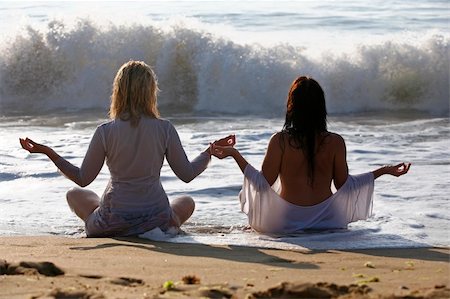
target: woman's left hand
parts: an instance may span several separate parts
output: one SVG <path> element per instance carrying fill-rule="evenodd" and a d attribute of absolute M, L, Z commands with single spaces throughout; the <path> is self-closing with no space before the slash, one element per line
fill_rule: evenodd
<path fill-rule="evenodd" d="M 211 143 L 210 149 L 211 155 L 212 155 L 220 159 L 227 158 L 225 157 L 232 156 L 236 151 L 236 149 L 234 147 L 230 146 L 220 146 L 213 143 L 212 145 Z"/>
<path fill-rule="evenodd" d="M 411 164 L 412 163 L 403 163 L 405 162 L 394 165 L 389 165 L 384 167 L 385 169 L 385 173 L 394 176 L 398 177 L 403 175 L 407 173 L 409 171 Z"/>

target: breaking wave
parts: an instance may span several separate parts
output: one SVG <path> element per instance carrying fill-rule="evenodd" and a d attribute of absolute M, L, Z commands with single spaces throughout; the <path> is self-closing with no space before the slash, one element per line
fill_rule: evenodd
<path fill-rule="evenodd" d="M 201 29 L 189 28 L 177 23 L 165 28 L 152 25 L 140 25 L 100 26 L 87 19 L 80 19 L 73 27 L 59 21 L 49 21 L 45 29 L 37 29 L 30 26 L 5 42 L 0 53 L 0 102 L 1 114 L 24 113 L 35 114 L 58 110 L 69 111 L 100 108 L 107 109 L 114 75 L 121 64 L 131 59 L 143 60 L 155 68 L 160 86 L 159 106 L 161 110 L 191 113 L 209 112 L 218 113 L 264 115 L 280 114 L 283 110 L 289 85 L 300 74 L 310 75 L 319 81 L 325 90 L 329 113 L 355 113 L 375 111 L 393 111 L 414 110 L 437 115 L 449 115 L 449 39 L 442 34 L 424 36 L 420 41 L 413 44 L 392 39 L 376 44 L 356 46 L 351 53 L 334 53 L 325 50 L 316 57 L 308 56 L 303 48 L 285 43 L 272 46 L 263 46 L 256 44 L 240 44 Z"/>

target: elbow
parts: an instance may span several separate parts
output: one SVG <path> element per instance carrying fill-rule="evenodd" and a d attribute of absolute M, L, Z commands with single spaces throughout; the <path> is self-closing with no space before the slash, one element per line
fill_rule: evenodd
<path fill-rule="evenodd" d="M 334 184 L 337 191 L 338 190 L 345 184 L 345 180 L 334 180 Z"/>
<path fill-rule="evenodd" d="M 277 177 L 275 178 L 266 178 L 266 180 L 269 186 L 271 186 L 275 184 Z"/>
<path fill-rule="evenodd" d="M 185 183 L 189 183 L 196 177 L 191 176 L 193 177 L 187 177 L 179 178 Z"/>
<path fill-rule="evenodd" d="M 264 178 L 267 182 L 269 186 L 271 186 L 275 183 L 278 178 L 279 174 L 278 172 L 276 173 L 272 173 L 264 172 L 264 170 L 263 170 L 260 172 Z"/>
<path fill-rule="evenodd" d="M 192 181 L 197 175 L 194 171 L 195 170 L 189 169 L 185 169 L 181 172 L 177 171 L 175 173 L 177 177 L 185 183 L 188 183 Z"/>
<path fill-rule="evenodd" d="M 83 181 L 82 180 L 74 182 L 79 186 L 83 188 L 89 185 L 92 181 Z"/>
<path fill-rule="evenodd" d="M 95 178 L 95 177 L 93 178 L 92 176 L 84 175 L 83 174 L 81 170 L 80 171 L 73 175 L 66 175 L 66 177 L 67 177 L 79 186 L 83 188 L 89 185 Z"/>
<path fill-rule="evenodd" d="M 336 183 L 335 181 L 335 186 L 336 190 L 338 190 L 344 185 L 341 183 Z"/>

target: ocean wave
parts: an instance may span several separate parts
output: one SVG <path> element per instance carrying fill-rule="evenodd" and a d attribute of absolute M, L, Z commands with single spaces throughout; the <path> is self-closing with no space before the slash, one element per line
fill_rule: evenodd
<path fill-rule="evenodd" d="M 374 111 L 397 111 L 412 110 L 441 115 L 449 115 L 449 40 L 443 33 L 427 36 L 413 43 L 397 41 L 393 38 L 377 44 L 358 45 L 351 53 L 333 53 L 325 50 L 317 57 L 310 56 L 301 48 L 287 43 L 264 47 L 256 44 L 244 45 L 208 32 L 203 29 L 187 28 L 180 24 L 174 24 L 167 28 L 150 25 L 119 25 L 100 26 L 87 19 L 80 19 L 73 28 L 60 21 L 48 21 L 46 29 L 37 29 L 30 26 L 3 44 L 0 56 L 0 112 L 5 115 L 16 113 L 41 114 L 58 109 L 65 111 L 100 108 L 107 110 L 114 75 L 121 64 L 131 59 L 142 60 L 155 67 L 161 89 L 159 104 L 161 111 L 196 113 L 206 112 L 250 115 L 280 115 L 284 109 L 286 96 L 290 83 L 298 76 L 304 74 L 312 76 L 320 82 L 326 91 L 329 113 L 354 113 Z"/>

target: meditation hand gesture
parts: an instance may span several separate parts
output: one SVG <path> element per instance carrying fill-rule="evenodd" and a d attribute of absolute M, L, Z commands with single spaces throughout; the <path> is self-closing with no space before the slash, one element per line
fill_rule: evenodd
<path fill-rule="evenodd" d="M 37 143 L 32 140 L 28 138 L 22 139 L 24 138 L 19 138 L 20 143 L 23 149 L 24 149 L 31 153 L 45 153 L 46 149 L 48 149 L 48 147 L 44 145 Z"/>
<path fill-rule="evenodd" d="M 248 163 L 234 146 L 236 142 L 235 135 L 229 135 L 228 137 L 218 140 L 211 144 L 209 150 L 210 154 L 220 159 L 223 159 L 230 156 L 234 158 L 243 173 Z"/>
<path fill-rule="evenodd" d="M 412 163 L 407 163 L 403 162 L 396 165 L 387 165 L 380 168 L 374 171 L 373 170 L 374 177 L 375 179 L 381 176 L 382 175 L 388 174 L 397 177 L 401 176 L 405 174 L 409 171 L 411 164 Z"/>
<path fill-rule="evenodd" d="M 233 147 L 235 145 L 236 141 L 235 135 L 230 135 L 226 137 L 215 141 L 214 142 L 213 144 L 215 145 L 222 146 L 229 146 Z"/>
<path fill-rule="evenodd" d="M 220 159 L 227 158 L 225 157 L 232 156 L 236 151 L 236 149 L 232 146 L 225 146 L 217 145 L 216 143 L 212 143 L 214 144 L 211 144 L 210 151 L 212 155 Z"/>
<path fill-rule="evenodd" d="M 213 155 L 218 158 L 221 159 L 225 158 L 227 156 L 231 155 L 232 150 L 234 150 L 234 146 L 236 142 L 236 140 L 235 135 L 230 135 L 226 137 L 215 141 L 211 144 L 210 145 L 209 151 L 211 155 Z M 225 150 L 228 154 L 225 156 L 221 156 L 220 152 L 224 152 Z"/>
<path fill-rule="evenodd" d="M 408 172 L 411 165 L 411 163 L 403 163 L 405 162 L 394 165 L 388 165 L 384 167 L 386 175 L 387 174 L 389 174 L 398 177 L 407 173 Z"/>
<path fill-rule="evenodd" d="M 210 149 L 209 147 L 210 154 L 220 159 L 222 159 L 226 157 L 231 155 L 234 149 L 234 146 L 236 142 L 236 138 L 235 135 L 230 135 L 226 137 L 218 140 L 217 140 L 210 144 Z"/>
<path fill-rule="evenodd" d="M 205 153 L 208 153 L 209 155 L 213 155 L 212 148 L 213 143 L 215 145 L 232 147 L 234 146 L 236 141 L 235 136 L 236 135 L 228 135 L 228 136 L 214 141 L 214 142 L 209 144 L 209 146 L 205 151 Z"/>

